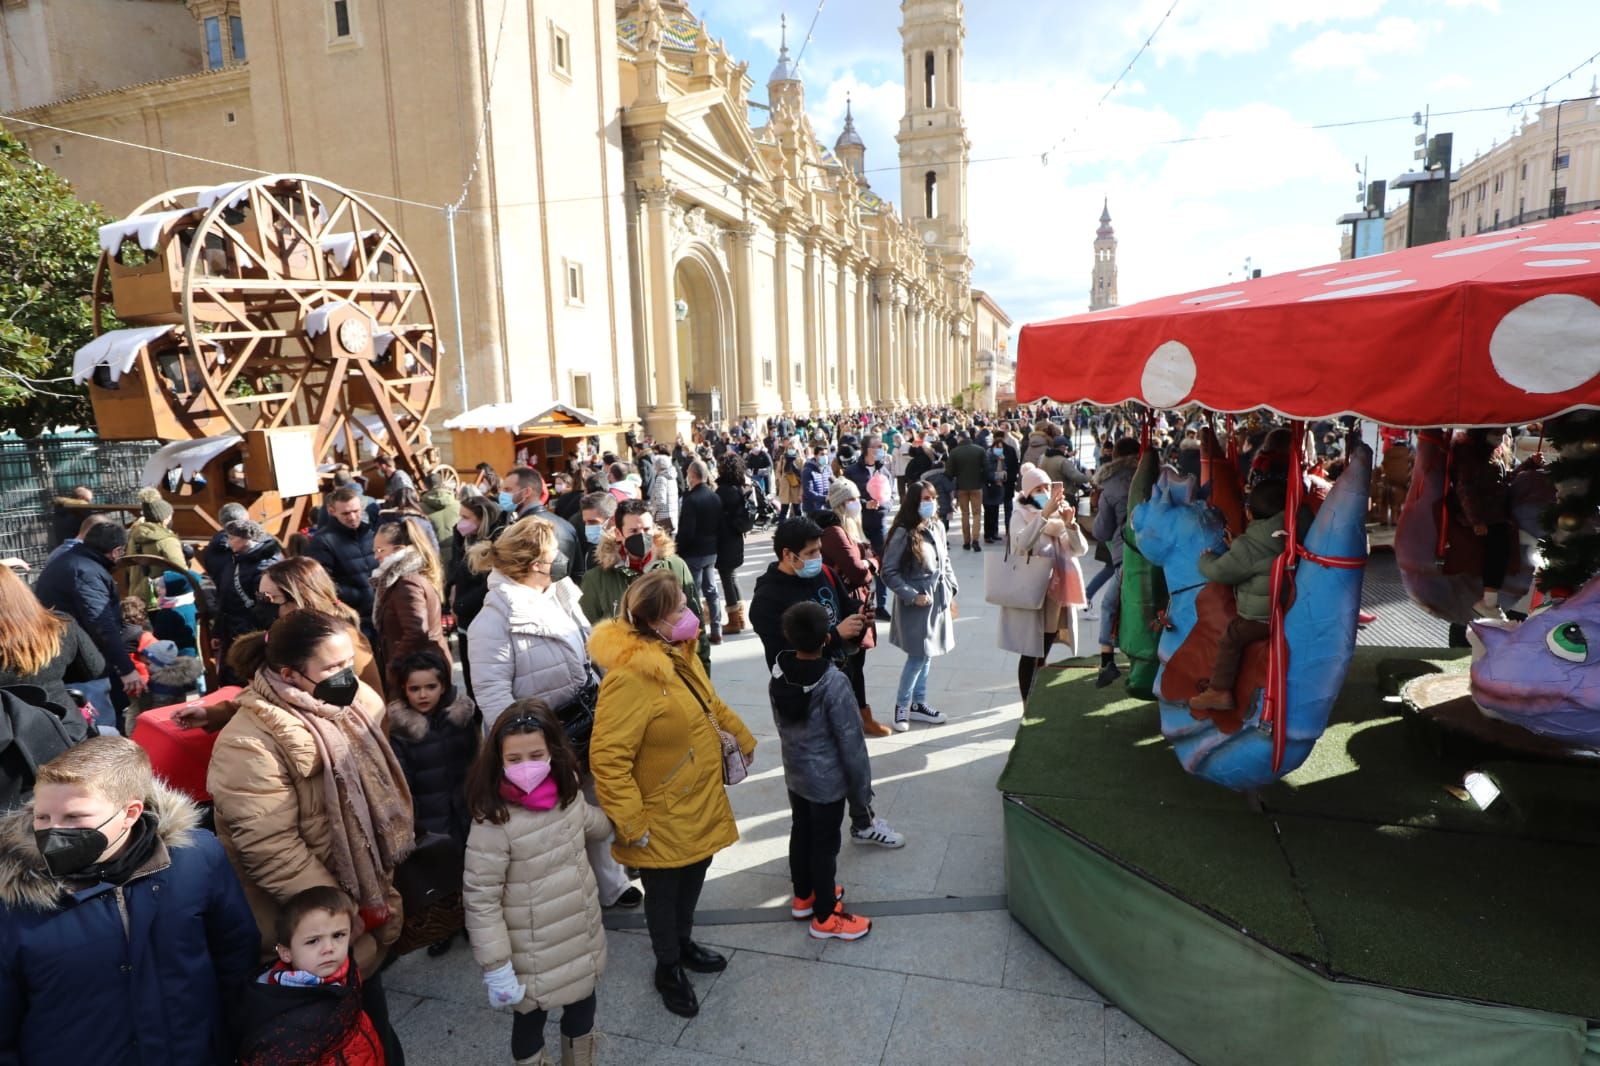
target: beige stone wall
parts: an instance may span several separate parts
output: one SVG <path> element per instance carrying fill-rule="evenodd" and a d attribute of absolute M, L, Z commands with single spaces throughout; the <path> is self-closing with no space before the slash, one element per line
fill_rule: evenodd
<path fill-rule="evenodd" d="M 181 0 L 8 0 L 0 5 L 0 111 L 13 112 L 73 97 L 200 71 L 202 64 L 196 24 Z"/>
<path fill-rule="evenodd" d="M 1544 217 L 1550 205 L 1558 107 L 1551 105 L 1541 109 L 1535 120 L 1503 143 L 1472 161 L 1456 164 L 1459 176 L 1452 188 L 1449 218 L 1449 237 L 1456 238 L 1515 224 L 1518 217 Z M 1566 201 L 1569 206 L 1600 201 L 1600 101 L 1590 100 L 1560 106 L 1560 144 L 1569 154 L 1569 165 L 1558 172 L 1558 183 L 1567 190 Z M 1409 204 L 1400 204 L 1385 223 L 1385 250 L 1403 249 Z"/>

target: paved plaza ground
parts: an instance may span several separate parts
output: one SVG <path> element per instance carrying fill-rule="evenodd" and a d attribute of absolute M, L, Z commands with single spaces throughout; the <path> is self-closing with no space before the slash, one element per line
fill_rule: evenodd
<path fill-rule="evenodd" d="M 666 1012 L 652 986 L 653 963 L 640 912 L 611 916 L 609 968 L 599 987 L 598 1027 L 606 1034 L 604 1062 L 632 1066 L 715 1066 L 734 1063 L 899 1064 L 927 1063 L 1074 1066 L 1164 1066 L 1188 1061 L 1104 999 L 1039 945 L 1005 910 L 1001 800 L 994 784 L 1009 752 L 1021 713 L 1015 682 L 1016 658 L 996 649 L 997 609 L 982 602 L 982 556 L 958 550 L 953 554 L 961 588 L 957 651 L 934 662 L 929 698 L 951 721 L 869 741 L 880 810 L 908 840 L 898 851 L 845 843 L 839 872 L 852 908 L 876 918 L 872 935 L 856 943 L 814 941 L 788 916 L 787 839 L 789 816 L 759 641 L 750 633 L 713 648 L 713 682 L 760 740 L 753 777 L 730 790 L 742 839 L 715 857 L 702 899 L 696 938 L 730 954 L 723 974 L 693 977 L 703 1006 L 698 1017 L 687 1021 Z M 412 1066 L 471 1066 L 509 1062 L 510 1014 L 488 1009 L 478 969 L 461 943 L 438 960 L 419 952 L 400 961 L 385 976 L 392 1011 Z M 1444 633 L 1403 601 L 1389 554 L 1374 556 L 1365 601 L 1382 616 L 1363 643 L 1404 628 L 1412 641 Z M 887 719 L 903 655 L 884 640 L 868 659 L 869 697 Z M 752 535 L 740 583 L 747 597 L 770 558 L 770 534 Z"/>

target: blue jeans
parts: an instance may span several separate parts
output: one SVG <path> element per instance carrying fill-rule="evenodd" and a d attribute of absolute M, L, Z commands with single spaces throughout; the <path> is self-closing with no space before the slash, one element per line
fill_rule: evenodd
<path fill-rule="evenodd" d="M 1099 642 L 1103 648 L 1115 648 L 1117 644 L 1115 626 L 1119 623 L 1120 593 L 1120 566 L 1114 570 L 1119 579 L 1109 581 L 1108 589 L 1102 601 L 1100 609 Z"/>
<path fill-rule="evenodd" d="M 929 656 L 908 655 L 902 671 L 896 695 L 896 707 L 909 707 L 926 701 L 927 682 L 931 660 Z"/>
<path fill-rule="evenodd" d="M 716 562 L 718 557 L 714 554 L 701 556 L 685 556 L 684 561 L 691 573 L 694 585 L 699 589 L 706 608 L 705 624 L 707 629 L 713 631 L 720 631 L 719 613 L 721 598 L 717 583 Z"/>
<path fill-rule="evenodd" d="M 1120 564 L 1108 564 L 1103 566 L 1093 579 L 1089 583 L 1086 589 L 1086 598 L 1092 607 L 1096 593 L 1111 579 L 1112 575 L 1120 572 Z"/>

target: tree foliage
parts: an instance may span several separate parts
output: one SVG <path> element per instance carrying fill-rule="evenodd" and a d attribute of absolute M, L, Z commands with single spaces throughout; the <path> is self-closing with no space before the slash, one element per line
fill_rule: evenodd
<path fill-rule="evenodd" d="M 99 252 L 97 229 L 106 220 L 98 208 L 77 199 L 67 181 L 31 157 L 19 140 L 0 129 L 0 429 L 10 429 L 23 436 L 35 436 L 45 429 L 92 425 L 86 389 L 63 379 L 70 375 L 73 352 L 93 337 L 90 297 Z"/>

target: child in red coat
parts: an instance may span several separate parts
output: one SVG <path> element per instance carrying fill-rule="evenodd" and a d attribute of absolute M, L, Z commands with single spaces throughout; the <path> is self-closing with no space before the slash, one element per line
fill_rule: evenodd
<path fill-rule="evenodd" d="M 360 973 L 348 956 L 356 912 L 351 900 L 337 887 L 319 886 L 297 893 L 281 908 L 276 925 L 278 961 L 246 991 L 241 1011 L 243 1033 L 238 1059 L 245 1066 L 383 1066 L 385 1059 L 382 1043 L 363 1007 Z"/>

